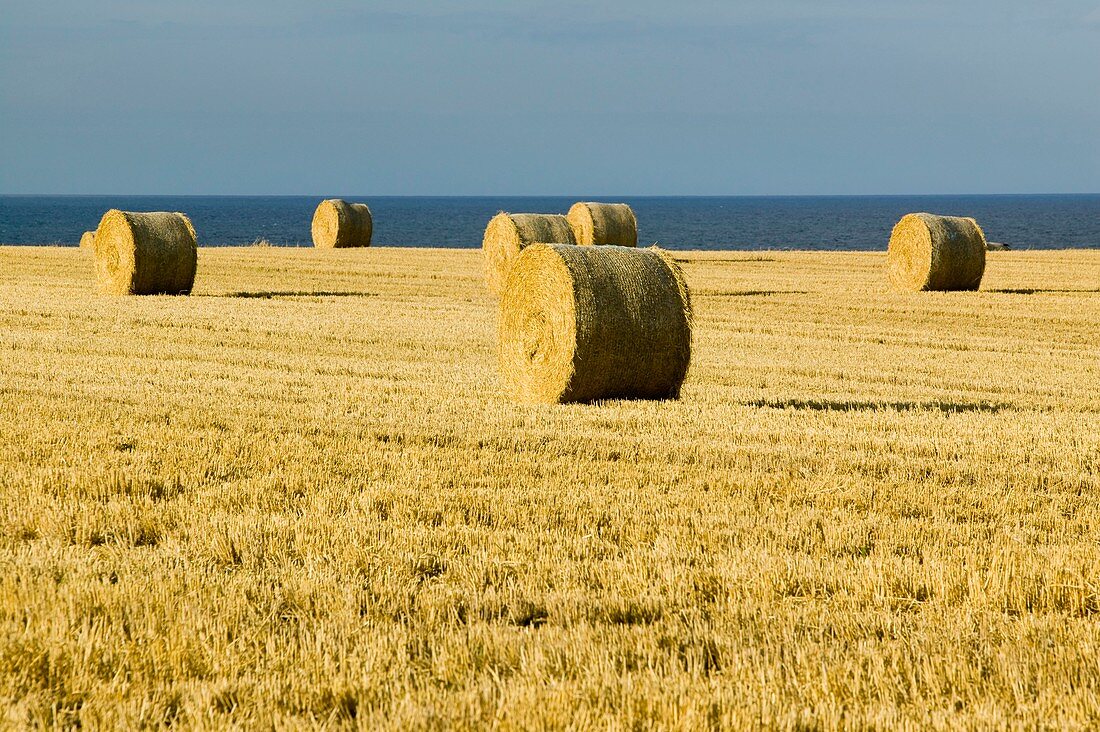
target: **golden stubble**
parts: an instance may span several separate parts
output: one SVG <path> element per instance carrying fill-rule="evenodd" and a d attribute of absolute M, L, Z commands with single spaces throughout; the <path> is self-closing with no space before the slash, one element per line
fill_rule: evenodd
<path fill-rule="evenodd" d="M 980 292 L 891 294 L 883 277 L 885 253 L 675 253 L 692 291 L 695 321 L 691 370 L 678 401 L 612 401 L 593 405 L 529 406 L 511 402 L 496 371 L 496 300 L 484 291 L 480 252 L 433 250 L 202 249 L 192 297 L 113 298 L 94 295 L 94 275 L 76 248 L 0 248 L 0 703 L 5 725 L 436 728 L 643 727 L 1090 727 L 1099 716 L 1095 651 L 1100 641 L 1100 370 L 1100 251 L 992 253 Z"/>

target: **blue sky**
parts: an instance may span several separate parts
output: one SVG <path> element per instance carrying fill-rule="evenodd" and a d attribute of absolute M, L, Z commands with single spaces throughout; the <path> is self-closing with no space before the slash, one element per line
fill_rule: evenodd
<path fill-rule="evenodd" d="M 0 193 L 477 195 L 538 194 L 852 194 L 1100 191 L 1100 7 L 1097 0 L 917 2 L 845 0 L 559 2 L 466 0 L 436 3 L 257 0 L 143 2 L 120 0 L 0 0 Z"/>

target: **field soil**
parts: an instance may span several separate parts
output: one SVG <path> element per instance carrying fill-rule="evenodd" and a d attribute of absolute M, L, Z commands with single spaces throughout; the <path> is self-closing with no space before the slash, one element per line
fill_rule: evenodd
<path fill-rule="evenodd" d="M 71 248 L 0 247 L 0 725 L 93 726 L 449 728 L 1097 728 L 1100 713 L 1100 251 L 995 252 L 978 293 L 889 293 L 883 253 L 679 252 L 697 310 L 693 362 L 680 401 L 532 407 L 510 403 L 496 374 L 496 302 L 485 290 L 480 251 L 377 249 L 339 251 L 255 247 L 200 250 L 195 293 L 189 297 L 112 297 L 95 295 L 91 254 Z"/>

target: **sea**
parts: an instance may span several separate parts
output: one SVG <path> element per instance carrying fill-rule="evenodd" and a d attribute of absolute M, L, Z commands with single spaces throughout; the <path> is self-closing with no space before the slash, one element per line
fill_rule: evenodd
<path fill-rule="evenodd" d="M 94 229 L 104 211 L 113 208 L 135 211 L 183 211 L 191 217 L 201 246 L 241 246 L 263 241 L 279 246 L 311 246 L 310 223 L 315 207 L 324 197 L 369 203 L 374 219 L 373 243 L 380 246 L 478 248 L 487 222 L 498 211 L 565 213 L 576 200 L 621 201 L 632 205 L 639 223 L 639 245 L 656 244 L 670 249 L 809 250 L 883 250 L 893 225 L 903 214 L 920 211 L 977 218 L 990 241 L 1005 243 L 1015 249 L 1100 248 L 1100 194 L 1053 195 L 638 197 L 612 195 L 573 197 L 401 197 L 344 194 L 325 196 L 148 196 L 114 195 L 0 195 L 0 244 L 76 246 L 83 231 Z"/>

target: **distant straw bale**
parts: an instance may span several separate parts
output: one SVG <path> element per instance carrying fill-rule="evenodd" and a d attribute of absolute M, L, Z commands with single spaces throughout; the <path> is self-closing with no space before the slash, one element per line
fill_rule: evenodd
<path fill-rule="evenodd" d="M 692 309 L 688 289 L 681 270 L 667 254 L 656 248 L 641 249 L 613 246 L 588 247 L 537 244 L 526 247 L 516 259 L 505 281 L 500 308 L 499 335 L 499 359 L 502 376 L 515 400 L 531 403 L 587 402 L 612 398 L 677 398 L 689 367 L 691 352 Z"/>
<path fill-rule="evenodd" d="M 94 248 L 95 232 L 93 231 L 85 231 L 80 238 L 79 247 L 81 249 L 90 249 Z"/>
<path fill-rule="evenodd" d="M 975 219 L 920 213 L 905 215 L 894 227 L 888 247 L 888 274 L 891 285 L 898 290 L 925 291 L 978 290 L 984 271 L 986 259 L 986 239 Z"/>
<path fill-rule="evenodd" d="M 197 248 L 195 231 L 188 217 L 182 213 L 156 212 L 145 213 L 110 210 L 103 216 L 94 236 L 94 246 L 98 289 L 104 294 L 188 294 L 193 287 L 197 264 Z"/>
<path fill-rule="evenodd" d="M 360 203 L 348 203 L 339 199 L 329 199 L 321 202 L 316 209 L 312 221 L 312 238 L 315 248 L 335 248 L 368 247 L 371 243 L 373 228 L 372 216 L 368 205 Z"/>
<path fill-rule="evenodd" d="M 632 247 L 637 246 L 637 222 L 635 214 L 629 205 L 620 203 L 577 202 L 570 209 L 567 216 L 578 245 L 615 245 Z"/>
<path fill-rule="evenodd" d="M 523 248 L 535 243 L 576 245 L 576 240 L 566 216 L 555 214 L 510 214 L 501 212 L 491 219 L 484 233 L 483 242 L 487 284 L 492 293 L 499 293 L 508 270 L 513 260 Z"/>

